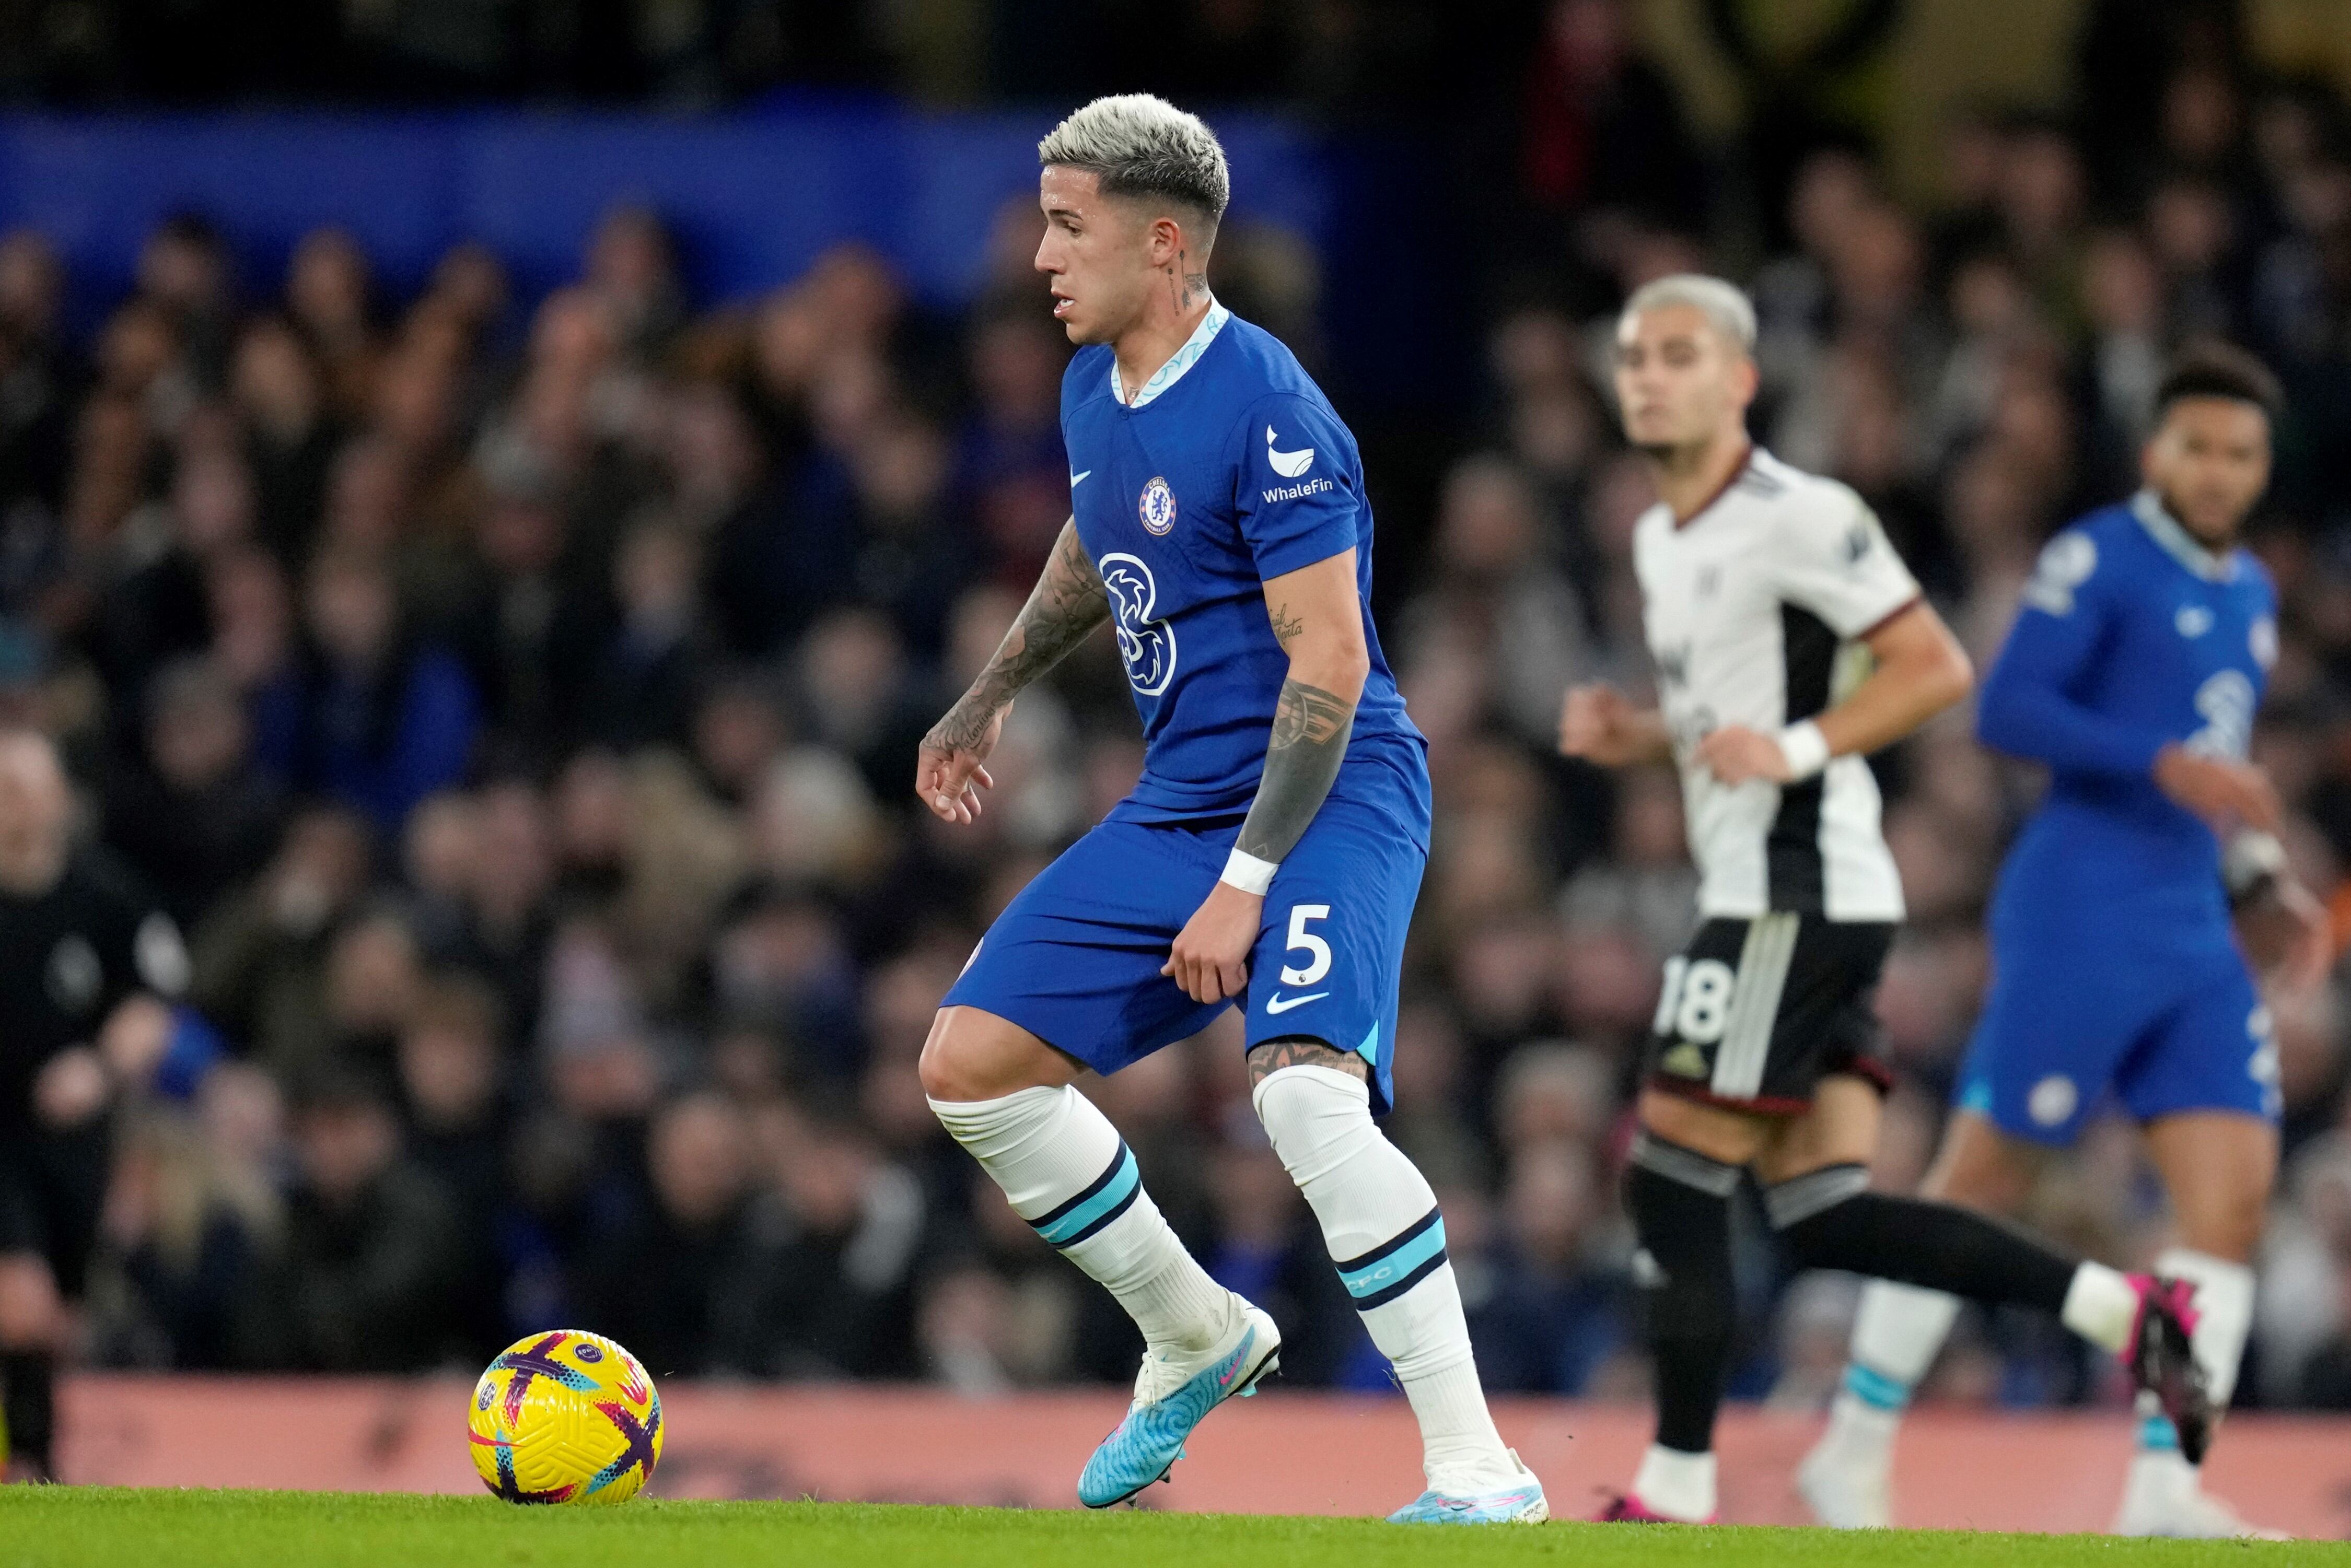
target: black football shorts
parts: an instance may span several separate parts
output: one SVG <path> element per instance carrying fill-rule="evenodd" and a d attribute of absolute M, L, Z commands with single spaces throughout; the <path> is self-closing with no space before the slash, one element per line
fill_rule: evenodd
<path fill-rule="evenodd" d="M 1659 1090 L 1740 1109 L 1790 1115 L 1809 1108 L 1819 1079 L 1838 1071 L 1861 1076 L 1885 1090 L 1892 1078 L 1875 1058 L 1880 1033 L 1872 1003 L 1896 927 L 1886 923 L 1836 923 L 1813 915 L 1775 913 L 1750 919 L 1708 919 L 1681 954 L 1668 961 L 1646 1062 L 1647 1082 Z"/>

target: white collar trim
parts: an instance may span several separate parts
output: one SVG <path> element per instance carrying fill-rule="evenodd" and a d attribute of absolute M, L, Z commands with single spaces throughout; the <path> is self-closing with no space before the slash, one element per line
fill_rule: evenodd
<path fill-rule="evenodd" d="M 2233 555 L 2216 554 L 2199 542 L 2168 510 L 2152 489 L 2142 489 L 2134 496 L 2130 504 L 2134 515 L 2153 539 L 2185 568 L 2200 578 L 2216 582 L 2231 580 L 2236 570 Z"/>
<path fill-rule="evenodd" d="M 1151 377 L 1130 402 L 1125 399 L 1114 350 L 1110 365 L 1110 384 L 1114 401 L 1130 409 L 1141 409 L 1166 391 L 1196 363 L 1231 318 L 1230 310 L 1212 299 L 1209 310 L 1190 337 Z"/>

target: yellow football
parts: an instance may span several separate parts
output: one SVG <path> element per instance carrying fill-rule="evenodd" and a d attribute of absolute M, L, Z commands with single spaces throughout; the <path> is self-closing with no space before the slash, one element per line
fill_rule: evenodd
<path fill-rule="evenodd" d="M 649 1480 L 664 1448 L 661 1400 L 642 1364 L 617 1342 L 583 1331 L 559 1330 L 526 1337 L 494 1360 L 476 1384 L 469 1408 L 471 1454 L 484 1482 L 496 1495 L 517 1504 L 611 1504 L 628 1500 Z"/>

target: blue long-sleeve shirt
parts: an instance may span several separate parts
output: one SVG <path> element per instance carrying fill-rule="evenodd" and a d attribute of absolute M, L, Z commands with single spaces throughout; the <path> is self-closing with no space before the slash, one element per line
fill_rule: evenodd
<path fill-rule="evenodd" d="M 2158 752 L 2172 742 L 2214 755 L 2242 759 L 2277 643 L 2274 589 L 2265 570 L 2248 551 L 2207 552 L 2147 494 L 2087 515 L 2045 549 L 2011 635 L 1980 691 L 1977 733 L 1993 749 L 2050 765 L 2049 795 L 2011 852 L 1994 911 L 1995 927 L 2076 922 L 2086 913 L 2112 912 L 2151 929 L 2151 915 L 2225 923 L 2217 839 L 2206 824 L 2163 794 L 2151 775 Z"/>

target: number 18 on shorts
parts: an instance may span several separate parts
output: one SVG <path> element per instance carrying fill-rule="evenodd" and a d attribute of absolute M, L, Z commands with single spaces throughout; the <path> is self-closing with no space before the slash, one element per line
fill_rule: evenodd
<path fill-rule="evenodd" d="M 1647 1082 L 1667 1092 L 1769 1112 L 1797 1112 L 1809 1105 L 1821 1077 L 1848 1071 L 1883 1085 L 1887 1080 L 1874 1058 L 1877 1030 L 1871 1004 L 1895 928 L 1885 923 L 1834 923 L 1809 914 L 1774 913 L 1750 919 L 1709 919 L 1665 968 L 1646 1063 Z"/>

